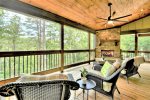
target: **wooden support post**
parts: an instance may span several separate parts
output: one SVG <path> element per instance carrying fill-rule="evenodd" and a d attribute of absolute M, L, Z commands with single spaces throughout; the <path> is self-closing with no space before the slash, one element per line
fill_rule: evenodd
<path fill-rule="evenodd" d="M 64 67 L 64 26 L 65 25 L 61 24 L 61 68 L 60 69 L 61 73 L 63 73 Z"/>
<path fill-rule="evenodd" d="M 96 37 L 97 39 L 96 35 L 96 31 L 95 33 L 95 37 L 94 35 L 95 42 L 94 40 L 95 46 L 94 44 L 95 50 L 95 59 L 96 57 L 96 49 L 97 43 L 96 45 L 97 42 Z"/>
<path fill-rule="evenodd" d="M 139 34 L 135 33 L 135 56 L 139 55 L 138 54 L 138 35 Z"/>
<path fill-rule="evenodd" d="M 89 31 L 88 33 L 88 41 L 89 53 L 89 65 L 90 63 L 90 58 L 91 60 L 90 55 L 91 57 L 90 48 L 91 48 L 90 45 L 91 47 L 90 41 L 91 35 Z"/>

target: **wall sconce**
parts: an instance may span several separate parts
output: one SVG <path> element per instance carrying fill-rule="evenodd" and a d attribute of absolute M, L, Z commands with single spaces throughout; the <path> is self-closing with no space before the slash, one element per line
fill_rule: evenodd
<path fill-rule="evenodd" d="M 118 46 L 119 41 L 115 40 L 114 44 L 115 42 L 115 46 Z"/>
<path fill-rule="evenodd" d="M 100 42 L 99 45 L 100 46 L 103 44 Z"/>

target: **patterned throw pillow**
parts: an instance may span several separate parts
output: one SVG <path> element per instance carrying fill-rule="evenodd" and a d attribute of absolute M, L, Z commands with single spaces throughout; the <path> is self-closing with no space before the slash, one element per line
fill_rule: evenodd
<path fill-rule="evenodd" d="M 106 61 L 103 66 L 100 72 L 101 72 L 101 73 L 103 77 L 107 77 L 107 74 L 109 73 L 107 73 L 110 68 L 112 65 L 107 61 Z"/>
<path fill-rule="evenodd" d="M 113 66 L 116 68 L 114 69 L 119 69 L 121 65 L 121 63 L 117 61 L 113 63 Z"/>

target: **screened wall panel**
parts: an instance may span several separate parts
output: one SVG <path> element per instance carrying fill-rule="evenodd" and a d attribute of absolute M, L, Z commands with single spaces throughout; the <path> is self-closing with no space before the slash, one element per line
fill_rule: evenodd
<path fill-rule="evenodd" d="M 88 49 L 88 32 L 74 28 L 67 26 L 65 26 L 64 29 L 64 49 L 67 50 L 77 50 L 84 49 Z"/>
<path fill-rule="evenodd" d="M 91 33 L 90 36 L 90 49 L 95 49 L 96 45 L 96 39 L 95 34 Z"/>
<path fill-rule="evenodd" d="M 18 51 L 37 50 L 59 50 L 60 48 L 60 24 L 50 21 L 35 17 L 23 14 L 21 14 L 11 11 L 0 8 L 0 34 L 0 51 Z"/>
<path fill-rule="evenodd" d="M 130 50 L 128 51 L 133 50 L 135 50 L 135 35 L 134 34 L 131 34 L 127 35 L 122 35 L 120 36 L 121 42 L 120 46 L 121 50 Z"/>

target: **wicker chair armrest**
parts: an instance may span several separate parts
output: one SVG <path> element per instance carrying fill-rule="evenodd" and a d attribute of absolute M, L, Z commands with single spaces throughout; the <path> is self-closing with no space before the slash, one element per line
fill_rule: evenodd
<path fill-rule="evenodd" d="M 1 86 L 0 89 L 0 95 L 6 97 L 12 96 L 15 95 L 14 91 L 11 89 L 15 89 L 15 87 L 8 84 L 4 85 L 6 86 Z"/>
<path fill-rule="evenodd" d="M 92 76 L 100 80 L 101 81 L 107 81 L 107 79 L 99 75 L 89 72 L 87 75 L 87 77 L 88 79 L 88 76 Z"/>

